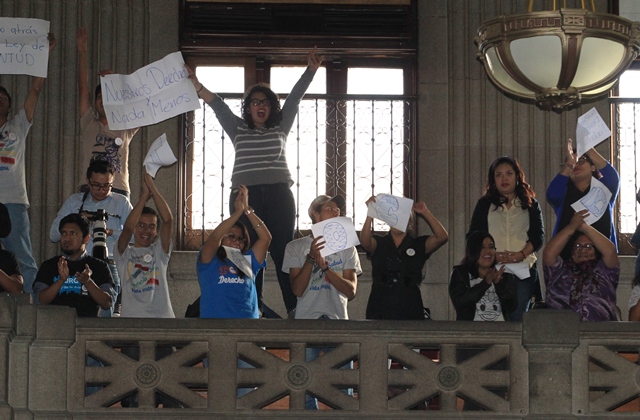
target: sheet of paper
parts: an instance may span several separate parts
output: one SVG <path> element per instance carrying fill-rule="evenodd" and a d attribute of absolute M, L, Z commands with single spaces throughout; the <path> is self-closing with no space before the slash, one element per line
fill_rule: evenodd
<path fill-rule="evenodd" d="M 359 245 L 360 243 L 351 219 L 347 217 L 335 217 L 312 225 L 312 232 L 314 237 L 323 236 L 325 243 L 324 247 L 320 252 L 323 257 L 330 255 L 351 247 Z"/>
<path fill-rule="evenodd" d="M 150 125 L 199 108 L 200 104 L 197 94 L 184 66 L 184 61 L 180 51 L 167 55 L 162 59 L 146 66 L 129 75 L 114 74 L 105 76 L 101 78 L 103 104 L 105 109 L 109 128 L 113 130 L 127 129 Z"/>
<path fill-rule="evenodd" d="M 177 159 L 168 143 L 166 136 L 166 133 L 164 133 L 154 141 L 149 150 L 144 160 L 144 164 L 147 172 L 153 177 L 155 178 L 157 172 L 160 167 L 171 165 L 177 161 Z"/>
<path fill-rule="evenodd" d="M 578 157 L 584 155 L 587 151 L 611 136 L 611 132 L 608 127 L 595 108 L 593 108 L 578 118 L 576 133 L 577 146 L 576 147 Z"/>
<path fill-rule="evenodd" d="M 248 277 L 253 277 L 253 272 L 251 266 L 250 256 L 241 254 L 241 251 L 236 248 L 224 246 L 227 254 L 227 258 L 239 269 L 245 273 Z"/>
<path fill-rule="evenodd" d="M 496 268 L 499 269 L 505 264 L 505 272 L 510 273 L 522 280 L 531 277 L 529 262 L 519 262 L 521 263 L 497 264 L 496 263 Z"/>
<path fill-rule="evenodd" d="M 606 211 L 612 195 L 611 191 L 601 182 L 592 176 L 590 189 L 589 193 L 577 201 L 571 204 L 571 207 L 577 212 L 581 210 L 587 209 L 590 214 L 585 220 L 587 224 L 591 225 L 601 218 Z"/>
<path fill-rule="evenodd" d="M 367 215 L 371 217 L 376 218 L 385 222 L 391 227 L 397 228 L 397 229 L 405 233 L 413 204 L 414 200 L 387 194 L 377 194 L 375 202 L 371 201 L 368 206 L 368 210 Z"/>
<path fill-rule="evenodd" d="M 47 78 L 49 50 L 49 42 L 47 38 L 50 25 L 49 21 L 37 19 L 2 17 L 0 21 L 0 74 L 23 74 Z"/>

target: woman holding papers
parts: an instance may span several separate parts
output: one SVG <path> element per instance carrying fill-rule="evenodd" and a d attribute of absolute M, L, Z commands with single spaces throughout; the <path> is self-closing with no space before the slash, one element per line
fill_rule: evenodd
<path fill-rule="evenodd" d="M 549 308 L 558 309 L 569 309 L 578 313 L 582 321 L 614 321 L 618 320 L 616 304 L 616 291 L 619 280 L 620 268 L 617 252 L 613 243 L 584 220 L 589 216 L 588 210 L 581 210 L 573 214 L 570 222 L 546 244 L 543 254 L 543 263 L 546 287 L 546 303 Z M 564 258 L 561 255 L 564 248 L 570 249 L 570 255 Z"/>
<path fill-rule="evenodd" d="M 235 210 L 231 216 L 220 223 L 212 232 L 198 254 L 197 265 L 198 278 L 201 290 L 200 311 L 200 318 L 260 318 L 255 283 L 255 276 L 266 264 L 266 255 L 271 239 L 271 235 L 265 224 L 248 204 L 248 189 L 241 184 L 234 203 Z M 259 239 L 251 246 L 247 228 L 239 220 L 242 215 L 247 217 Z"/>
<path fill-rule="evenodd" d="M 467 235 L 468 240 L 474 231 L 486 231 L 495 239 L 496 255 L 496 264 L 513 264 L 512 269 L 522 268 L 515 264 L 524 264 L 529 274 L 520 275 L 516 282 L 518 304 L 509 318 L 514 321 L 521 321 L 523 312 L 527 311 L 532 297 L 539 287 L 539 279 L 537 269 L 535 252 L 541 248 L 544 240 L 544 231 L 541 210 L 534 191 L 526 181 L 525 175 L 517 161 L 510 157 L 504 156 L 494 160 L 489 169 L 485 194 L 480 198 L 475 208 Z"/>
<path fill-rule="evenodd" d="M 556 216 L 556 223 L 553 232 L 553 236 L 569 224 L 575 212 L 571 205 L 587 195 L 591 189 L 592 181 L 602 183 L 611 193 L 608 207 L 603 216 L 591 225 L 606 237 L 617 247 L 616 231 L 613 222 L 613 207 L 618 193 L 620 182 L 618 173 L 614 167 L 608 162 L 593 148 L 589 149 L 582 157 L 578 157 L 572 146 L 572 140 L 568 139 L 565 151 L 566 159 L 560 168 L 559 172 L 549 185 L 546 192 L 547 201 L 553 206 Z"/>
<path fill-rule="evenodd" d="M 456 320 L 481 321 L 502 321 L 509 320 L 509 314 L 517 307 L 517 300 L 515 286 L 516 279 L 510 274 L 505 272 L 505 265 L 498 269 L 496 267 L 496 258 L 497 254 L 494 239 L 490 234 L 484 231 L 475 231 L 468 237 L 464 258 L 460 265 L 454 267 L 451 276 L 449 286 L 449 294 L 456 311 Z"/>
<path fill-rule="evenodd" d="M 424 202 L 415 202 L 411 211 L 421 216 L 433 231 L 433 235 L 427 235 L 416 237 L 409 233 L 412 226 L 411 216 L 408 225 L 404 231 L 392 226 L 387 235 L 372 235 L 373 218 L 368 215 L 364 223 L 360 236 L 360 241 L 371 260 L 372 268 L 372 287 L 367 306 L 366 313 L 366 319 L 395 319 L 402 320 L 425 319 L 423 303 L 419 286 L 422 280 L 422 270 L 428 258 L 438 249 L 448 241 L 448 233 L 442 225 L 429 210 Z M 376 200 L 374 196 L 366 201 L 367 206 Z"/>
<path fill-rule="evenodd" d="M 294 87 L 281 108 L 278 96 L 265 84 L 254 85 L 245 95 L 242 104 L 243 113 L 242 118 L 236 116 L 219 96 L 211 92 L 199 82 L 193 71 L 187 67 L 189 75 L 199 96 L 212 108 L 224 130 L 230 137 L 236 151 L 232 179 L 230 203 L 234 201 L 239 184 L 246 185 L 252 198 L 249 204 L 261 214 L 272 228 L 274 237 L 270 249 L 270 253 L 275 263 L 277 276 L 287 311 L 291 313 L 296 307 L 296 298 L 291 289 L 288 277 L 281 270 L 286 245 L 293 239 L 296 211 L 294 198 L 290 188 L 294 184 L 286 159 L 286 142 L 298 110 L 298 105 L 322 62 L 315 49 L 308 54 L 308 67 Z M 261 303 L 262 274 L 257 279 L 259 299 Z"/>

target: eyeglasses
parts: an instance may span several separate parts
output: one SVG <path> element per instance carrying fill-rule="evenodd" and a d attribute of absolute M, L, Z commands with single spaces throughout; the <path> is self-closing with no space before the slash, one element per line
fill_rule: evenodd
<path fill-rule="evenodd" d="M 574 244 L 573 247 L 574 250 L 578 251 L 583 249 L 588 251 L 591 250 L 595 249 L 595 246 L 591 244 Z"/>
<path fill-rule="evenodd" d="M 89 182 L 89 184 L 94 190 L 98 190 L 107 191 L 112 188 L 113 184 L 112 183 L 102 184 L 97 183 Z"/>
<path fill-rule="evenodd" d="M 266 98 L 264 99 L 259 99 L 255 98 L 250 101 L 250 104 L 254 106 L 258 106 L 262 105 L 270 108 L 271 104 L 270 100 Z"/>
<path fill-rule="evenodd" d="M 592 165 L 592 163 L 587 159 L 583 157 L 582 157 L 578 159 L 576 163 L 578 165 L 583 165 L 585 163 L 589 163 L 587 164 Z"/>
<path fill-rule="evenodd" d="M 246 242 L 246 238 L 241 236 L 236 235 L 232 233 L 228 233 L 226 236 L 230 241 L 245 244 Z"/>

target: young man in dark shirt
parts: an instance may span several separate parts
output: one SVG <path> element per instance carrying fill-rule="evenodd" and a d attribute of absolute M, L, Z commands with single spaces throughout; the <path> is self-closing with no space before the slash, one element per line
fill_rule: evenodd
<path fill-rule="evenodd" d="M 113 281 L 108 267 L 106 263 L 87 254 L 85 248 L 90 238 L 89 232 L 90 222 L 83 216 L 75 212 L 66 216 L 60 221 L 59 228 L 61 236 L 60 244 L 63 255 L 52 258 L 44 262 L 38 271 L 34 285 L 34 292 L 37 302 L 44 305 L 49 304 L 69 306 L 75 308 L 79 317 L 97 317 L 99 308 L 108 309 L 111 305 L 111 297 L 113 293 Z"/>

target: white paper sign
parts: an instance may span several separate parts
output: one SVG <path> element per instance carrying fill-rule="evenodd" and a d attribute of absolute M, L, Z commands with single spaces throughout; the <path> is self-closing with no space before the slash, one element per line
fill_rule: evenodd
<path fill-rule="evenodd" d="M 593 108 L 578 118 L 576 133 L 577 146 L 576 147 L 578 157 L 584 155 L 587 151 L 611 136 L 611 132 L 595 108 Z"/>
<path fill-rule="evenodd" d="M 107 75 L 101 78 L 102 96 L 109 128 L 113 130 L 129 129 L 154 124 L 176 116 L 199 108 L 200 104 L 197 94 L 184 66 L 184 61 L 180 52 L 176 52 L 168 55 L 162 59 L 140 69 L 130 75 Z"/>
<path fill-rule="evenodd" d="M 522 280 L 529 278 L 531 275 L 530 270 L 530 266 L 528 262 L 519 262 L 521 263 L 496 264 L 496 269 L 500 269 L 504 264 L 505 268 L 505 272 L 510 273 Z"/>
<path fill-rule="evenodd" d="M 0 74 L 23 74 L 46 78 L 48 66 L 49 48 L 49 42 L 47 38 L 49 32 L 50 22 L 38 19 L 18 18 L 0 18 Z"/>
<path fill-rule="evenodd" d="M 225 246 L 223 246 L 227 254 L 227 258 L 239 269 L 247 275 L 248 277 L 253 278 L 253 272 L 251 266 L 251 261 L 249 255 L 243 255 L 240 250 L 236 248 Z"/>
<path fill-rule="evenodd" d="M 351 247 L 359 245 L 360 243 L 351 219 L 347 217 L 335 217 L 312 225 L 312 231 L 314 238 L 322 235 L 325 242 L 324 247 L 320 252 L 323 257 L 330 255 Z"/>
<path fill-rule="evenodd" d="M 166 133 L 164 133 L 154 141 L 149 150 L 144 160 L 144 164 L 147 172 L 154 178 L 159 168 L 163 166 L 167 166 L 171 165 L 177 161 L 177 159 L 168 143 L 166 136 Z"/>
<path fill-rule="evenodd" d="M 383 221 L 391 227 L 393 227 L 405 233 L 413 204 L 414 200 L 387 194 L 377 194 L 375 202 L 371 201 L 368 206 L 367 216 L 373 217 Z"/>
<path fill-rule="evenodd" d="M 589 193 L 571 205 L 573 209 L 577 212 L 585 209 L 589 211 L 590 215 L 584 220 L 587 224 L 591 225 L 601 218 L 606 211 L 612 195 L 611 191 L 601 182 L 592 176 L 590 189 Z"/>

